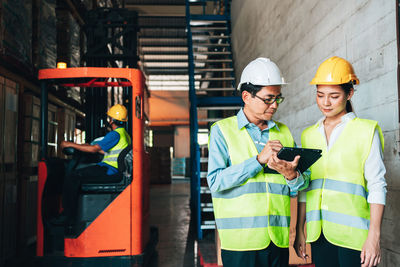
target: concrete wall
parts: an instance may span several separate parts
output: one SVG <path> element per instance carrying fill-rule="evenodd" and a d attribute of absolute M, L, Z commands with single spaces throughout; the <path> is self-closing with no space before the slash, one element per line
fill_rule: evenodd
<path fill-rule="evenodd" d="M 315 87 L 308 85 L 320 63 L 326 59 L 334 55 L 346 58 L 352 63 L 361 84 L 357 86 L 353 102 L 357 115 L 360 117 L 378 120 L 385 137 L 385 162 L 387 169 L 388 196 L 383 225 L 382 244 L 383 260 L 381 266 L 400 266 L 400 205 L 400 175 L 397 71 L 396 12 L 396 1 L 382 0 L 323 1 L 315 0 L 298 1 L 284 0 L 232 0 L 232 41 L 234 52 L 236 74 L 239 79 L 242 70 L 248 62 L 259 56 L 269 57 L 278 64 L 287 80 L 290 84 L 282 89 L 285 98 L 275 117 L 289 126 L 298 144 L 301 131 L 322 116 L 315 103 Z"/>

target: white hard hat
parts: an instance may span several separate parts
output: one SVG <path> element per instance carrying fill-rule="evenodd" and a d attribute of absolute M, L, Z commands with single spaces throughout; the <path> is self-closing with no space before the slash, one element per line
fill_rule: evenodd
<path fill-rule="evenodd" d="M 240 82 L 238 86 L 238 90 L 240 90 L 241 85 L 245 83 L 250 83 L 254 85 L 262 86 L 277 85 L 284 85 L 286 84 L 277 65 L 268 58 L 260 57 L 250 62 L 244 69 L 241 76 Z"/>

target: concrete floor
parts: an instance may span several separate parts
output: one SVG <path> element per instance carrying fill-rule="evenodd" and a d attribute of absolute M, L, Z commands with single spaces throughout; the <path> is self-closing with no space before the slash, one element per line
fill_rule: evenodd
<path fill-rule="evenodd" d="M 150 225 L 158 227 L 159 239 L 157 246 L 157 251 L 158 257 L 154 257 L 151 267 L 198 267 L 198 262 L 197 253 L 194 252 L 195 242 L 194 235 L 195 231 L 191 225 L 190 216 L 190 184 L 188 180 L 173 180 L 172 184 L 168 185 L 152 185 L 150 193 Z"/>
<path fill-rule="evenodd" d="M 150 225 L 158 228 L 159 240 L 156 249 L 156 255 L 152 256 L 152 261 L 148 267 L 200 267 L 199 260 L 194 248 L 198 246 L 195 240 L 195 230 L 191 223 L 190 212 L 190 184 L 189 180 L 174 179 L 172 184 L 164 185 L 152 185 L 150 193 Z M 34 258 L 35 247 L 33 245 L 25 256 L 20 258 L 14 259 L 7 263 L 5 267 L 27 267 L 36 266 Z"/>
<path fill-rule="evenodd" d="M 150 264 L 144 267 L 200 267 L 200 259 L 198 250 L 200 250 L 203 263 L 209 266 L 215 266 L 216 260 L 214 231 L 204 231 L 202 240 L 196 241 L 195 237 L 196 231 L 193 220 L 191 220 L 190 205 L 190 184 L 189 180 L 174 179 L 171 184 L 163 185 L 152 185 L 150 191 L 150 225 L 158 228 L 158 242 L 156 248 L 156 253 L 152 256 Z M 35 246 L 31 246 L 21 257 L 10 260 L 4 267 L 34 267 L 38 266 L 34 257 L 35 251 Z M 309 266 L 313 265 L 304 265 L 304 267 Z"/>

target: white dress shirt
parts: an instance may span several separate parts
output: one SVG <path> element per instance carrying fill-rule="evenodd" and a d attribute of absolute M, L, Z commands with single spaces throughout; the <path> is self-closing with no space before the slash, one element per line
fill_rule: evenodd
<path fill-rule="evenodd" d="M 367 199 L 368 203 L 382 204 L 385 205 L 386 201 L 386 182 L 384 177 L 386 170 L 383 161 L 383 153 L 378 131 L 376 128 L 375 131 L 370 151 L 364 167 L 364 176 L 367 182 L 368 195 Z M 350 112 L 341 117 L 341 122 L 337 125 L 335 127 L 331 133 L 329 143 L 327 143 L 327 150 L 329 151 L 335 143 L 338 138 L 342 132 L 348 122 L 356 118 L 355 114 L 352 112 Z M 326 137 L 324 128 L 324 124 L 325 116 L 318 121 L 318 129 L 324 137 L 326 142 Z M 306 190 L 299 193 L 299 202 L 306 202 Z"/>

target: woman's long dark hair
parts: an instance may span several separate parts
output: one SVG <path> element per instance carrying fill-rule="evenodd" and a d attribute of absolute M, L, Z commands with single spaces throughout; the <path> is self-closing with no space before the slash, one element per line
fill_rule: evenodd
<path fill-rule="evenodd" d="M 351 82 L 350 83 L 342 84 L 340 84 L 340 85 L 342 89 L 345 93 L 347 95 L 349 95 L 352 89 L 354 90 L 353 85 Z M 347 100 L 346 107 L 346 111 L 349 112 L 354 112 L 354 110 L 352 104 L 350 100 Z"/>

